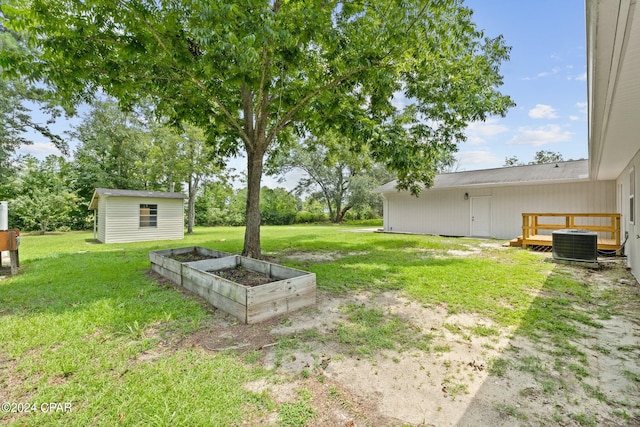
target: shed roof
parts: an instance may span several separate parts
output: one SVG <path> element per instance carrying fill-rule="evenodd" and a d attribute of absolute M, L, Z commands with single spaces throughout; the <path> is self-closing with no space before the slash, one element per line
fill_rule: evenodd
<path fill-rule="evenodd" d="M 543 184 L 557 182 L 572 182 L 589 180 L 588 169 L 588 160 L 578 160 L 572 161 L 499 168 L 479 170 L 437 174 L 432 189 L 442 189 L 479 186 L 495 186 Z M 375 192 L 382 193 L 396 192 L 396 181 L 394 180 L 376 189 Z"/>
<path fill-rule="evenodd" d="M 89 207 L 89 209 L 95 209 L 97 206 L 97 202 L 100 197 L 134 197 L 176 199 L 185 199 L 188 197 L 182 193 L 176 192 L 159 192 L 147 191 L 131 190 L 115 189 L 95 188 Z"/>

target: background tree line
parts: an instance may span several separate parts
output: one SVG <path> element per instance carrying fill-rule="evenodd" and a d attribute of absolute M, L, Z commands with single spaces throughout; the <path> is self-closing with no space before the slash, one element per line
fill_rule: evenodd
<path fill-rule="evenodd" d="M 242 177 L 212 161 L 211 149 L 200 130 L 194 127 L 174 128 L 158 123 L 150 109 L 141 109 L 127 113 L 122 112 L 113 100 L 95 102 L 80 124 L 66 135 L 76 143 L 71 160 L 62 155 L 50 155 L 42 160 L 30 155 L 15 156 L 15 149 L 27 140 L 4 151 L 6 158 L 0 178 L 0 200 L 10 200 L 10 227 L 38 231 L 90 229 L 94 222 L 88 208 L 94 189 L 98 187 L 156 191 L 181 191 L 188 195 L 185 223 L 190 233 L 194 225 L 246 225 L 245 209 L 247 190 Z M 263 188 L 260 195 L 262 223 L 272 225 L 325 221 L 341 222 L 349 210 L 347 218 L 368 219 L 381 217 L 381 196 L 370 193 L 369 189 L 385 182 L 389 174 L 382 174 L 370 164 L 350 164 L 345 176 L 332 172 L 342 171 L 343 165 L 327 159 L 321 180 L 302 179 L 293 193 L 281 188 Z M 319 186 L 326 188 L 340 188 L 340 192 L 329 198 L 314 190 Z M 295 167 L 305 168 L 303 164 L 289 162 L 289 166 L 273 172 L 281 174 Z M 359 180 L 368 184 L 344 184 L 348 180 Z M 342 211 L 338 217 L 332 213 L 336 204 Z M 378 180 L 370 180 L 377 173 Z M 313 171 L 321 171 L 317 165 Z"/>

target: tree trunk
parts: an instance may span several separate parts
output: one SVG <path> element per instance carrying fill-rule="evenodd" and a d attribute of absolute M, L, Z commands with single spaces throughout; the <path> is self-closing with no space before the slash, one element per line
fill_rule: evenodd
<path fill-rule="evenodd" d="M 322 186 L 323 185 L 319 184 L 320 185 L 322 189 L 322 193 L 328 208 L 329 212 L 329 221 L 332 222 L 334 221 L 334 216 L 333 211 L 332 202 L 331 198 L 328 193 Z"/>
<path fill-rule="evenodd" d="M 335 205 L 335 216 L 331 219 L 333 223 L 340 223 L 342 220 L 342 214 L 341 216 L 342 208 L 342 201 L 341 197 L 337 197 L 334 199 Z"/>
<path fill-rule="evenodd" d="M 352 206 L 347 206 L 345 207 L 339 211 L 336 212 L 336 218 L 335 223 L 340 224 L 344 219 L 345 214 L 350 210 Z"/>
<path fill-rule="evenodd" d="M 340 177 L 340 178 L 336 186 L 336 192 L 334 196 L 335 208 L 336 206 L 335 217 L 331 220 L 337 224 L 341 223 L 344 215 L 349 208 L 350 210 L 350 206 L 343 209 L 342 206 L 342 202 L 345 190 L 344 185 L 344 181 L 343 177 L 342 168 L 339 164 L 336 167 L 336 172 Z"/>
<path fill-rule="evenodd" d="M 187 214 L 188 218 L 187 229 L 187 234 L 193 234 L 193 228 L 195 220 L 195 202 L 197 190 L 197 182 L 192 178 L 189 179 L 188 198 L 188 210 Z"/>
<path fill-rule="evenodd" d="M 252 149 L 247 149 L 247 186 L 246 217 L 246 225 L 244 241 L 244 247 L 242 255 L 253 258 L 261 258 L 260 230 L 261 221 L 260 210 L 260 202 L 261 180 L 263 168 L 263 164 L 264 150 L 256 148 Z M 257 146 L 264 144 L 255 144 Z"/>

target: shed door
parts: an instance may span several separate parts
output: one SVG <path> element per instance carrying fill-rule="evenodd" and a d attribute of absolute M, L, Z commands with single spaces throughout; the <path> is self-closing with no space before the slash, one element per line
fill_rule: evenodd
<path fill-rule="evenodd" d="M 480 237 L 491 237 L 491 197 L 471 197 L 471 236 Z"/>

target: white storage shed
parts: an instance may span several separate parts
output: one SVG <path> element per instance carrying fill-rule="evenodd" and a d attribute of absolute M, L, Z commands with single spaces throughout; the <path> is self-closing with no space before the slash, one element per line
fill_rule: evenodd
<path fill-rule="evenodd" d="M 396 181 L 390 182 L 375 190 L 384 196 L 384 231 L 453 236 L 491 237 L 501 239 L 512 239 L 522 234 L 522 214 L 530 212 L 599 213 L 617 212 L 615 180 L 595 181 L 589 178 L 587 160 L 564 162 L 438 174 L 432 188 L 423 190 L 418 198 L 408 192 L 396 190 Z"/>
<path fill-rule="evenodd" d="M 157 192 L 96 188 L 89 206 L 94 212 L 94 238 L 103 243 L 115 243 L 160 240 L 184 239 L 184 201 L 187 197 L 183 193 L 169 192 Z"/>

